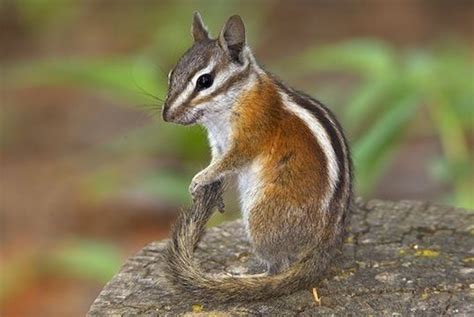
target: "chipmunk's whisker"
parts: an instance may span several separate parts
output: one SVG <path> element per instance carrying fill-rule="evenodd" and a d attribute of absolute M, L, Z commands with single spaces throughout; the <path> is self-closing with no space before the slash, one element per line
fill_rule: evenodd
<path fill-rule="evenodd" d="M 162 105 L 163 104 L 139 104 L 134 106 L 141 109 L 145 111 L 143 111 L 148 117 L 153 118 L 161 115 Z"/>
<path fill-rule="evenodd" d="M 164 104 L 165 100 L 147 91 L 142 87 L 134 80 L 134 85 L 135 83 L 136 88 L 138 88 L 142 94 L 153 99 L 158 101 Z"/>

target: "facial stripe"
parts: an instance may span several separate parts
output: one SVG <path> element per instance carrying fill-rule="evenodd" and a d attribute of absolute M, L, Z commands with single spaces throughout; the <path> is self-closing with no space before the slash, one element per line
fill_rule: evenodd
<path fill-rule="evenodd" d="M 206 67 L 202 69 L 197 71 L 191 75 L 192 77 L 188 82 L 185 88 L 174 100 L 170 100 L 169 111 L 174 112 L 182 105 L 186 105 L 185 101 L 190 99 L 190 98 L 195 92 L 195 87 L 197 79 L 203 74 L 211 72 L 215 66 L 215 61 L 211 61 Z"/>
<path fill-rule="evenodd" d="M 237 66 L 232 63 L 226 65 L 222 65 L 220 69 L 216 68 L 214 80 L 214 84 L 209 88 L 199 93 L 203 97 L 208 96 L 214 93 L 224 85 L 232 78 L 241 73 L 249 64 L 247 60 L 242 66 Z"/>
<path fill-rule="evenodd" d="M 225 88 L 230 86 L 229 84 L 236 81 L 241 74 L 247 74 L 250 67 L 252 61 L 250 52 L 247 48 L 244 53 L 244 63 L 238 66 L 237 64 L 229 62 L 227 63 L 217 63 L 217 64 L 214 70 L 215 76 L 213 85 L 208 89 L 204 90 L 200 92 L 201 98 L 204 100 L 209 100 L 213 97 L 226 90 Z M 201 103 L 196 101 L 195 105 L 196 104 Z"/>
<path fill-rule="evenodd" d="M 247 64 L 243 70 L 239 72 L 229 76 L 225 76 L 225 78 L 220 81 L 220 85 L 214 84 L 215 88 L 211 92 L 196 99 L 191 102 L 195 105 L 211 101 L 213 98 L 229 90 L 231 86 L 244 79 L 247 78 L 250 72 L 250 64 Z"/>
<path fill-rule="evenodd" d="M 168 86 L 172 85 L 171 84 L 171 79 L 174 69 L 171 69 L 168 74 L 168 78 L 167 76 L 168 82 Z"/>
<path fill-rule="evenodd" d="M 199 70 L 188 83 L 184 91 L 175 99 L 170 108 L 173 113 L 173 116 L 178 118 L 183 115 L 189 110 L 189 106 L 192 106 L 212 100 L 216 96 L 225 92 L 238 80 L 243 73 L 247 73 L 250 65 L 248 61 L 242 66 L 238 67 L 233 64 L 223 65 L 218 65 L 212 60 L 209 65 L 203 69 Z M 214 84 L 209 88 L 198 92 L 195 88 L 197 80 L 200 76 L 207 73 L 215 73 Z M 198 95 L 200 97 L 193 102 L 193 101 Z"/>
<path fill-rule="evenodd" d="M 220 95 L 224 96 L 232 90 L 232 86 L 240 81 L 243 77 L 247 77 L 252 60 L 248 54 L 244 54 L 245 57 L 243 65 L 238 65 L 229 61 L 229 62 L 218 61 L 212 59 L 212 55 L 208 56 L 207 66 L 196 71 L 189 75 L 184 84 L 184 87 L 179 94 L 172 96 L 168 96 L 167 103 L 168 112 L 170 117 L 175 118 L 184 118 L 184 116 L 191 116 L 199 111 L 203 111 L 203 108 L 199 109 L 198 105 L 203 104 L 203 107 L 209 102 Z M 196 83 L 199 77 L 207 73 L 215 73 L 213 85 L 206 89 L 200 90 L 196 90 Z M 177 83 L 170 83 L 172 85 Z"/>
<path fill-rule="evenodd" d="M 185 93 L 189 94 L 190 87 L 190 83 L 195 79 L 196 75 L 203 70 L 203 68 L 199 68 L 191 72 L 184 81 L 184 87 L 181 89 L 179 95 L 178 93 L 174 93 L 170 95 L 167 96 L 168 104 L 170 109 L 174 107 L 175 106 L 179 106 L 179 104 L 175 102 L 177 99 Z M 208 53 L 203 55 L 204 57 L 204 61 L 202 61 L 203 66 L 204 65 L 210 65 L 211 63 L 212 54 Z M 176 69 L 176 67 L 171 70 L 170 74 L 169 83 L 169 87 L 171 87 L 177 83 L 172 83 L 171 80 L 172 79 Z"/>
<path fill-rule="evenodd" d="M 196 96 L 197 92 L 196 90 L 193 90 L 191 94 L 188 97 L 182 104 L 177 106 L 174 111 L 173 114 L 175 118 L 179 118 L 185 114 L 189 109 L 188 104 L 189 106 L 189 101 L 193 99 Z"/>
<path fill-rule="evenodd" d="M 322 125 L 321 121 L 314 117 L 312 113 L 301 105 L 296 103 L 286 92 L 280 91 L 280 95 L 285 109 L 300 118 L 307 126 L 309 128 L 320 145 L 326 157 L 329 181 L 329 189 L 326 194 L 322 205 L 323 209 L 327 209 L 329 205 L 337 184 L 339 176 L 339 168 L 336 154 L 326 127 Z"/>
<path fill-rule="evenodd" d="M 175 117 L 179 118 L 180 117 L 186 113 L 193 104 L 192 103 L 193 99 L 201 92 L 197 90 L 196 89 L 196 83 L 194 83 L 194 88 L 192 92 L 188 95 L 186 100 L 183 101 L 181 105 L 177 105 L 176 109 L 174 113 Z M 207 67 L 204 71 L 200 71 L 198 75 L 199 76 L 195 76 L 195 81 L 197 81 L 199 77 L 206 73 L 207 73 Z M 216 68 L 209 72 L 210 73 L 215 73 Z"/>

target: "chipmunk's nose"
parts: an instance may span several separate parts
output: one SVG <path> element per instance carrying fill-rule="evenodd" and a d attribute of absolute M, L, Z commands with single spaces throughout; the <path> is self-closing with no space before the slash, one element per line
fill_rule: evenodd
<path fill-rule="evenodd" d="M 169 106 L 167 102 L 166 101 L 163 107 L 162 113 L 162 117 L 165 122 L 169 122 L 170 120 L 169 110 Z"/>
<path fill-rule="evenodd" d="M 168 110 L 167 108 L 163 108 L 162 115 L 163 120 L 166 122 L 167 122 L 169 121 L 167 115 L 167 110 Z"/>

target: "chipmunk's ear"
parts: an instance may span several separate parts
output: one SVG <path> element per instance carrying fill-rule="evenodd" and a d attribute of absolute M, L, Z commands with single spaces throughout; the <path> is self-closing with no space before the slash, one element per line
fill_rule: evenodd
<path fill-rule="evenodd" d="M 228 19 L 221 32 L 219 38 L 219 44 L 230 56 L 234 61 L 242 62 L 241 54 L 242 50 L 245 45 L 245 27 L 241 17 L 237 15 L 233 15 Z"/>
<path fill-rule="evenodd" d="M 207 29 L 202 20 L 201 16 L 198 12 L 194 12 L 193 16 L 193 20 L 191 28 L 191 32 L 195 43 L 203 40 L 209 39 L 209 35 Z"/>

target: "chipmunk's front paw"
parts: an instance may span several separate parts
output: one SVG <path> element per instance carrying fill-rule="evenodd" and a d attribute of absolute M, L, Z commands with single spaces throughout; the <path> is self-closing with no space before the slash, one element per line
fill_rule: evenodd
<path fill-rule="evenodd" d="M 193 200 L 197 197 L 198 193 L 202 191 L 203 190 L 205 186 L 209 185 L 212 181 L 208 179 L 207 179 L 205 171 L 202 171 L 197 174 L 193 178 L 189 187 L 189 191 L 193 198 Z"/>
<path fill-rule="evenodd" d="M 216 203 L 216 207 L 217 209 L 220 213 L 224 213 L 225 211 L 225 206 L 224 201 L 222 195 L 218 198 L 218 199 Z"/>

